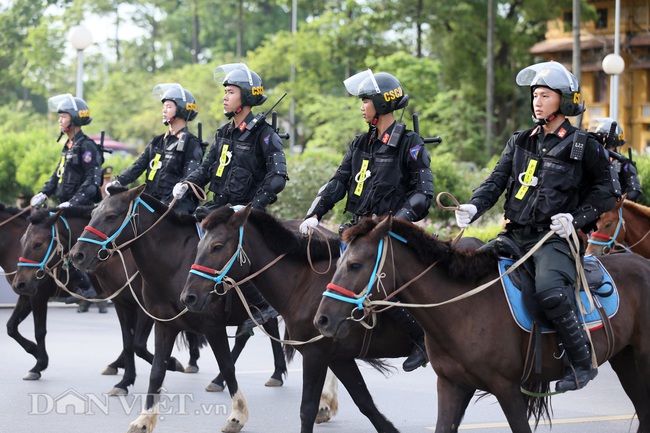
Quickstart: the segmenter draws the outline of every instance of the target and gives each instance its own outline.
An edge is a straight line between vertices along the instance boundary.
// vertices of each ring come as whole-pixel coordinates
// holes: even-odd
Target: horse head
[[[62,209],[52,213],[45,209],[32,212],[29,218],[30,223],[21,239],[21,252],[12,286],[15,292],[20,295],[34,296],[39,286],[39,282],[59,264],[63,247],[56,225],[60,218]]]
[[[589,237],[586,253],[597,256],[607,254],[615,249],[616,243],[623,243],[625,235],[625,225],[622,213],[626,195],[624,195],[622,199],[618,201],[613,209],[600,215],[598,222],[596,231],[592,232]]]
[[[219,208],[206,217],[202,224],[205,234],[198,244],[196,258],[188,276],[180,298],[191,312],[200,312],[208,309],[214,295],[224,295],[233,283],[248,275],[249,261],[239,260],[242,253],[243,231],[252,209],[250,205],[236,211],[229,206]]]
[[[150,208],[140,197],[144,191],[146,184],[130,189],[124,189],[120,191],[112,190],[112,194],[104,198],[93,212],[89,223],[70,252],[74,266],[85,271],[92,271],[103,261],[107,260],[115,250],[108,247],[119,249],[119,245],[134,237],[133,224],[129,224],[138,213],[141,207]]]
[[[361,320],[365,315],[365,302],[369,297],[377,277],[380,262],[385,255],[385,243],[393,224],[393,219],[390,215],[379,222],[365,217],[360,223],[346,230],[343,234],[343,241],[349,245],[339,260],[337,267],[331,282],[324,293],[320,305],[314,318],[314,325],[327,337],[343,338],[350,332],[351,320]]]

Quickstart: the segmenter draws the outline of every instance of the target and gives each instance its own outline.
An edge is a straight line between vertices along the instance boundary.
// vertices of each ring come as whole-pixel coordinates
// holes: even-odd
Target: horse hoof
[[[206,386],[205,390],[208,392],[223,392],[225,388],[223,386],[210,382],[208,386]]]
[[[199,369],[199,367],[197,366],[189,365],[184,368],[184,372],[190,374],[198,373]]]
[[[28,372],[23,378],[23,380],[38,380],[41,378],[41,374],[38,372]]]
[[[233,421],[228,421],[228,422],[221,430],[222,432],[229,433],[238,433],[242,430],[243,426],[240,422],[236,420],[231,420]]]
[[[281,380],[276,379],[272,377],[265,383],[265,386],[270,387],[280,387],[283,385],[283,381]]]
[[[329,408],[320,408],[316,418],[315,421],[316,424],[320,424],[326,422],[328,422],[331,418],[331,416]]]
[[[128,395],[128,390],[123,389],[118,387],[114,387],[106,394],[109,396],[124,396]]]
[[[172,362],[175,362],[175,366],[173,370],[174,371],[185,372],[185,369],[181,362],[175,359],[173,359]]]
[[[119,370],[115,368],[110,366],[107,366],[101,373],[101,375],[117,375],[118,371]]]

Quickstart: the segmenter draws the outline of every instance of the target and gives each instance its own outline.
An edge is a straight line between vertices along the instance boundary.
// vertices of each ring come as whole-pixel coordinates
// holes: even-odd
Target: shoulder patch
[[[91,151],[85,151],[82,156],[82,158],[83,162],[88,163],[92,162],[93,158],[92,153]]]
[[[410,155],[413,160],[417,160],[418,158],[418,156],[422,148],[422,145],[416,145],[409,150]]]
[[[270,139],[270,134],[266,136],[263,139],[264,143],[267,145],[269,145]]]

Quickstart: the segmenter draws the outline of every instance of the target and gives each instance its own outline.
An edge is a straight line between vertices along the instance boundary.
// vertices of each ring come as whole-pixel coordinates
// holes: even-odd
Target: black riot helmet
[[[216,82],[221,83],[224,87],[230,85],[241,88],[241,96],[242,106],[250,106],[250,107],[262,105],[268,98],[264,93],[264,89],[262,80],[258,74],[248,68],[247,64],[241,63],[219,65],[215,70],[213,75]],[[226,113],[226,116],[230,114],[234,115],[234,113]]]
[[[198,114],[195,99],[190,92],[177,83],[165,83],[163,84],[159,84],[154,87],[152,93],[155,100],[158,100],[163,103],[168,100],[174,102],[177,108],[175,116],[190,121],[194,120]],[[173,119],[167,122],[167,123],[171,123]]]
[[[597,136],[602,144],[609,150],[616,151],[618,147],[623,145],[627,142],[625,141],[622,128],[611,118],[595,118],[590,121],[587,128],[588,132],[593,133]],[[612,124],[615,124],[614,131],[614,137],[608,137],[612,128]]]
[[[581,98],[579,84],[575,76],[565,68],[561,63],[550,61],[529,66],[521,70],[516,77],[517,84],[521,86],[530,86],[531,90],[531,109],[533,112],[533,121],[540,126],[553,120],[558,113],[564,114],[566,116],[577,116],[585,111],[585,107],[581,102]],[[532,105],[532,95],[535,88],[540,86],[548,88],[558,93],[561,97],[560,106],[557,112],[549,116],[545,119],[536,119],[534,115],[534,108]]]
[[[58,95],[48,99],[48,108],[51,112],[60,113],[64,112],[71,116],[71,126],[82,126],[90,124],[92,120],[88,106],[84,100],[74,97],[70,93]]]
[[[370,69],[358,73],[344,81],[344,85],[349,93],[362,99],[371,99],[377,115],[384,115],[402,108],[405,108],[408,104],[408,95],[405,94],[399,81],[393,75],[382,72],[374,74]]]

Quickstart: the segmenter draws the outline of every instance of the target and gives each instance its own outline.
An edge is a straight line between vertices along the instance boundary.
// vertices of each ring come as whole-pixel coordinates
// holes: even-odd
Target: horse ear
[[[55,224],[57,220],[63,212],[63,209],[59,209],[51,215],[46,219],[46,223],[49,225],[53,225]]]
[[[249,204],[241,209],[234,212],[233,216],[229,219],[231,224],[237,227],[243,226],[246,222],[252,210],[252,206]]]
[[[146,183],[144,184],[142,184],[134,188],[132,188],[133,193],[135,197],[139,197],[144,191],[146,187]]]
[[[393,218],[392,214],[390,214],[386,217],[379,223],[377,225],[373,231],[378,237],[385,237],[391,229],[392,227]]]

